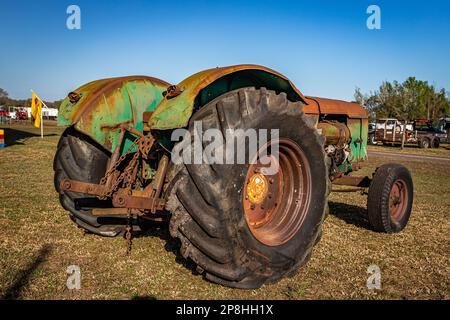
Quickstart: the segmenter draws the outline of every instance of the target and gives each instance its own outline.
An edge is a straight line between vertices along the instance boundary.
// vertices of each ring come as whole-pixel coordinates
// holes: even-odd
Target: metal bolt
[[[69,190],[71,187],[71,183],[70,182],[66,180],[65,182],[64,180],[64,189]]]

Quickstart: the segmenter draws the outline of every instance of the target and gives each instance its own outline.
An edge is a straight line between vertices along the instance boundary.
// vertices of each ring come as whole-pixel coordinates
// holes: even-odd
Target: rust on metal
[[[351,134],[349,129],[346,124],[340,122],[334,121],[335,122],[327,121],[322,122],[318,122],[317,129],[321,130],[323,136],[325,136],[326,140],[325,145],[331,144],[341,146],[342,146],[350,142],[351,138]]]
[[[242,203],[245,217],[250,230],[257,240],[269,246],[276,246],[284,244],[292,238],[300,228],[308,210],[311,196],[312,180],[309,163],[302,149],[290,139],[279,139],[279,162],[274,156],[269,156],[270,164],[263,164],[258,161],[248,167],[244,188]],[[279,169],[274,174],[267,170],[268,166]],[[274,142],[270,141],[268,145],[273,146]]]
[[[76,95],[73,93],[62,102],[60,108],[58,118],[58,124],[67,126],[74,125],[77,130],[89,136],[100,144],[106,149],[112,152],[118,144],[119,132],[113,129],[119,125],[125,123],[130,127],[142,132],[143,130],[143,121],[142,117],[144,112],[153,112],[158,104],[163,99],[162,92],[165,91],[170,84],[164,81],[152,77],[142,76],[131,76],[125,77],[104,79],[91,82],[82,86],[74,91]],[[123,147],[126,148],[130,143],[130,141],[124,141]]]
[[[147,209],[154,213],[154,212],[163,210],[166,202],[164,198],[157,198],[142,196],[136,196],[132,194],[130,195],[127,189],[120,189],[112,196],[112,203],[114,207],[120,208],[143,209]]]
[[[363,188],[367,188],[370,186],[371,180],[370,178],[366,176],[362,177],[354,176],[341,176],[332,181],[333,185],[351,186]]]
[[[263,66],[247,64],[216,68],[205,70],[195,74],[185,79],[176,86],[172,95],[168,92],[165,98],[160,103],[155,111],[152,115],[149,121],[149,126],[153,129],[161,130],[178,128],[186,126],[193,112],[195,100],[201,91],[209,85],[221,78],[234,73],[243,71],[256,72],[262,72],[271,81],[279,86],[279,91],[289,91],[297,97],[296,100],[307,104],[305,97],[303,95],[288,78],[274,70]],[[309,106],[305,105],[303,111],[314,113],[313,109],[309,110]]]
[[[407,185],[402,179],[398,179],[393,183],[389,196],[389,213],[391,217],[395,222],[399,222],[403,217],[406,211],[408,203],[408,192]]]
[[[94,208],[96,209],[92,209],[92,214],[95,216],[101,216],[120,215],[127,215],[129,210],[126,208]],[[146,213],[142,210],[136,209],[131,209],[131,214],[139,216],[142,216]]]
[[[155,178],[152,183],[152,187],[154,191],[153,196],[158,198],[160,194],[164,183],[167,171],[169,164],[169,158],[165,155],[164,155],[159,162],[158,167]]]
[[[184,91],[179,86],[175,85],[170,85],[167,89],[167,90],[162,93],[163,95],[166,99],[170,99],[175,97],[182,93]]]
[[[148,126],[148,122],[150,118],[153,113],[154,112],[144,112],[143,115],[143,131],[145,132],[149,132],[151,129],[149,125]]]
[[[109,78],[91,82],[83,86],[75,91],[82,92],[87,92],[87,94],[82,96],[83,100],[79,103],[85,103],[77,107],[72,117],[72,121],[75,122],[80,119],[81,115],[85,112],[96,105],[104,96],[106,96],[115,90],[121,88],[123,83],[129,81],[134,81],[138,80],[147,81],[156,85],[166,87],[170,85],[170,84],[160,79],[152,77],[144,76],[128,76],[124,77],[114,78]]]
[[[63,179],[60,183],[60,187],[62,191],[67,191],[81,193],[90,195],[99,196],[106,192],[106,186],[97,184],[89,183],[78,181],[67,179]]]
[[[366,192],[367,188],[356,188],[340,189],[334,189],[333,187],[332,192],[343,193],[359,192],[364,193]]]
[[[152,214],[147,210],[138,209],[118,208],[96,208],[91,210],[94,216],[124,216],[129,213],[135,216],[142,216],[153,221],[165,221],[169,220],[170,215],[164,214],[160,214],[156,213]]]
[[[117,143],[117,147],[114,151],[110,159],[109,160],[107,171],[107,172],[113,169],[114,164],[116,163],[120,156],[121,149],[123,142],[126,130],[122,129],[120,133],[119,138]]]
[[[154,138],[150,135],[144,136],[138,131],[138,137],[128,151],[117,159],[109,164],[109,168],[102,179],[99,184],[88,183],[84,182],[65,179],[60,182],[61,190],[81,193],[96,196],[100,199],[112,198],[112,203],[115,208],[125,208],[130,210],[127,213],[128,217],[133,214],[133,209],[145,210],[151,213],[155,213],[164,209],[166,199],[159,198],[163,186],[169,162],[168,156],[164,155],[160,161],[155,178],[149,186],[142,191],[131,189],[135,186],[138,174],[139,156],[146,159],[154,143]],[[138,145],[139,152],[135,152],[123,172],[119,171],[119,166],[125,159],[134,145]],[[125,131],[129,131],[133,133],[134,128],[130,128],[126,125],[120,125],[122,137]],[[118,214],[124,211],[114,210]],[[116,151],[113,156],[117,157]],[[119,188],[121,184],[125,187]]]
[[[368,118],[367,111],[358,104],[358,103],[332,99],[324,98],[313,97],[307,96],[306,99],[307,103],[311,106],[315,107],[310,109],[316,109],[317,113],[325,115],[329,114],[334,115],[345,115],[351,118]],[[309,113],[306,110],[305,113]]]
[[[77,103],[80,99],[81,98],[80,94],[79,94],[76,92],[70,92],[68,95],[69,101],[73,104]]]

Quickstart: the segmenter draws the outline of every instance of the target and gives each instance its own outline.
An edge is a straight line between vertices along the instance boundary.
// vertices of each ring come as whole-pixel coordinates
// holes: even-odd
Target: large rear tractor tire
[[[61,204],[69,213],[70,218],[74,222],[81,228],[88,232],[98,235],[111,237],[116,236],[124,232],[127,221],[126,217],[108,216],[97,217],[93,215],[90,207],[107,207],[112,205],[106,201],[99,201],[96,197],[91,197],[78,193],[62,191],[60,187],[61,180],[68,179],[92,183],[98,183],[105,173],[110,154],[89,137],[77,131],[72,126],[63,133],[58,144],[53,166],[55,174],[54,179],[55,189],[58,191]],[[88,206],[80,208],[77,201],[81,201]]]
[[[167,207],[172,213],[170,224],[170,234],[181,241],[181,254],[195,262],[198,270],[210,281],[231,287],[250,289],[257,288],[266,283],[273,283],[285,276],[291,276],[308,261],[314,246],[320,239],[322,225],[327,209],[327,197],[329,193],[329,181],[322,137],[314,127],[314,121],[302,113],[302,104],[289,101],[284,93],[277,94],[264,88],[243,88],[226,93],[205,105],[190,119],[189,130],[191,137],[197,133],[193,122],[201,122],[203,130],[215,128],[225,137],[228,130],[267,129],[269,152],[270,165],[279,163],[279,169],[276,173],[268,171],[262,162],[237,164],[177,164],[170,170],[174,183],[169,195]],[[279,148],[279,161],[270,153],[277,143]],[[271,129],[279,129],[279,140],[270,135]],[[256,153],[251,154],[245,146],[246,159],[254,159]]]

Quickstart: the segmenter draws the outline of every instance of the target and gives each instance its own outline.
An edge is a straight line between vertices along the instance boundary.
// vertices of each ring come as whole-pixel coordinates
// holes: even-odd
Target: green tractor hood
[[[139,131],[143,131],[143,112],[153,112],[163,98],[162,92],[166,90],[171,84],[155,78],[143,76],[131,76],[124,77],[104,79],[91,82],[80,87],[70,94],[61,104],[58,117],[58,125],[65,126],[69,126],[73,124],[78,131],[85,133],[109,151],[113,152],[116,147],[119,136],[118,126],[125,123]]]

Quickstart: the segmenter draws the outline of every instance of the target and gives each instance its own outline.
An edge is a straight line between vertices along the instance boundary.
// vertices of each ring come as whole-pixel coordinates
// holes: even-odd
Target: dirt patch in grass
[[[228,299],[326,299],[333,298],[392,299],[417,298],[450,299],[449,263],[450,225],[450,166],[448,162],[442,164],[404,160],[400,161],[412,171],[415,187],[414,208],[409,226],[400,234],[388,235],[373,232],[369,229],[366,216],[366,197],[359,194],[332,194],[330,198],[331,213],[325,222],[323,238],[314,251],[311,261],[296,276],[262,288],[248,291],[227,288],[207,282],[193,272],[191,263],[180,258],[177,242],[170,238],[166,224],[157,224],[145,234],[134,239],[132,255],[125,257],[125,244],[123,238],[103,238],[85,234],[73,224],[59,203],[53,184],[52,161],[61,130],[57,128],[47,129],[45,139],[25,133],[39,134],[39,129],[28,129],[21,127],[19,131],[25,132],[16,143],[0,151],[0,297],[26,299]],[[382,271],[382,289],[373,291],[366,289],[367,267],[376,263]],[[70,290],[66,288],[67,275],[66,270],[69,265],[78,265],[81,270],[81,290]],[[398,161],[397,158],[372,156],[361,173],[370,174],[378,166],[386,162]]]

